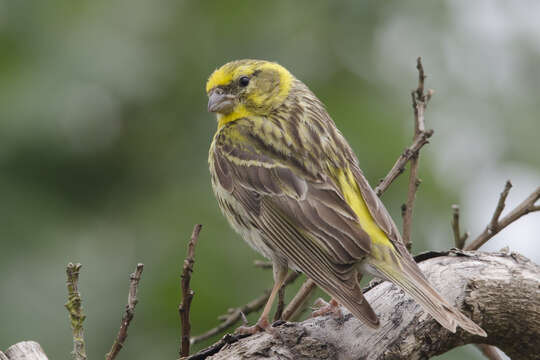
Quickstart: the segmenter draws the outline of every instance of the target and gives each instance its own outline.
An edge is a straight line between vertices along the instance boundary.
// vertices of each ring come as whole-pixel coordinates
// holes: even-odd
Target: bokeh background
[[[0,320],[0,350],[26,338],[40,342],[51,359],[68,358],[72,345],[66,310],[65,265],[70,261],[83,263],[80,286],[86,314],[86,338],[90,358],[98,358],[107,352],[116,333],[127,297],[128,275],[139,261],[145,264],[136,315],[120,359],[175,359],[179,343],[179,273],[193,224],[203,223],[192,284],[196,293],[191,312],[195,335],[217,324],[216,316],[257,296],[272,283],[271,272],[253,268],[252,260],[260,258],[230,230],[213,197],[207,167],[207,151],[216,126],[214,116],[206,112],[205,80],[215,68],[238,57],[277,60],[308,85],[321,98],[358,155],[362,166],[372,185],[382,178],[412,137],[410,90],[416,86],[415,57],[423,55],[429,87],[437,90],[426,115],[427,126],[436,130],[431,143],[423,149],[420,172],[423,181],[418,194],[414,222],[414,252],[452,247],[451,204],[462,206],[462,227],[477,235],[488,221],[506,178],[515,183],[507,204],[513,207],[540,184],[540,69],[540,3],[533,0],[512,3],[504,1],[329,1],[182,1],[170,0],[18,1],[0,0]],[[540,214],[532,214],[507,229],[483,248],[493,251],[506,246],[540,262]],[[406,176],[402,176],[382,198],[397,222],[401,224],[399,208],[406,196]],[[472,346],[446,353],[439,359],[482,358]]]

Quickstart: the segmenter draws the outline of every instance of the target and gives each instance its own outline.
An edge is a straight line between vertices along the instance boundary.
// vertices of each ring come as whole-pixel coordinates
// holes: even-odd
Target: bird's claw
[[[343,314],[341,310],[337,301],[333,299],[329,302],[324,301],[322,298],[318,298],[314,303],[314,307],[316,310],[312,312],[312,317],[316,317],[321,316],[328,315],[330,314],[337,318],[342,318]]]
[[[242,326],[238,327],[235,331],[235,334],[246,335],[252,335],[261,332],[268,331],[271,327],[267,319],[263,319],[258,321],[255,325],[251,326]]]

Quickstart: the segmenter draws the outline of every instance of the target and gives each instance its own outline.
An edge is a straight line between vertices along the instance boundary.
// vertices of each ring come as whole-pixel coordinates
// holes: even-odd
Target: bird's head
[[[223,124],[244,117],[252,115],[267,115],[274,109],[281,105],[288,95],[292,86],[293,76],[283,67],[277,63],[259,60],[251,60],[247,59],[229,62],[213,72],[206,85],[207,94],[209,98],[208,111],[218,113],[218,121]]]

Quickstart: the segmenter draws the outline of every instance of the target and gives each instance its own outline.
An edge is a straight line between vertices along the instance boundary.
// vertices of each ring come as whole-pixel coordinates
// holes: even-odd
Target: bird
[[[323,104],[307,86],[278,63],[264,60],[244,59],[229,62],[215,70],[207,80],[208,111],[216,114],[217,128],[209,149],[209,165],[212,187],[220,209],[230,224],[250,246],[272,262],[274,282],[269,298],[256,325],[239,327],[238,332],[251,333],[270,330],[269,316],[273,302],[289,270],[302,272],[333,298],[328,306],[342,305],[366,325],[376,329],[380,324],[379,318],[363,295],[360,284],[363,275],[367,274],[391,281],[416,301],[442,326],[452,332],[459,326],[473,335],[486,336],[485,331],[444,299],[429,283],[403,243],[400,233],[390,215],[364,176],[355,153],[328,113]]]

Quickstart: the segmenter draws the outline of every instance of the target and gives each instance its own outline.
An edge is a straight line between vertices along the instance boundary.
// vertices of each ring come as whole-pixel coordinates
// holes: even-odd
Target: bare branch
[[[190,307],[194,294],[193,290],[190,287],[190,282],[194,264],[195,248],[202,226],[203,225],[197,224],[194,227],[188,246],[187,258],[184,260],[183,269],[181,277],[182,299],[178,309],[180,317],[182,329],[181,341],[180,356],[184,357],[189,355],[190,347],[190,333],[191,329],[190,318]]]
[[[410,159],[426,144],[430,141],[427,140],[433,135],[433,130],[427,130],[421,133],[421,135],[414,140],[411,146],[405,149],[386,176],[377,186],[374,190],[379,197],[387,190],[390,185],[400,174],[404,172],[405,166]]]
[[[504,190],[501,193],[497,205],[490,222],[489,227],[490,231],[496,231],[498,224],[500,216],[505,207],[505,201],[508,195],[511,188],[512,188],[512,184],[510,180],[506,181]]]
[[[417,90],[411,92],[412,104],[414,111],[414,134],[413,141],[420,140],[426,136],[430,137],[426,134],[433,131],[426,132],[424,114],[428,103],[433,93],[430,89],[427,94],[424,91],[424,83],[426,78],[420,56],[417,59],[417,67],[419,75]],[[412,222],[414,203],[417,190],[420,184],[418,177],[419,155],[420,147],[412,156],[410,160],[410,171],[407,200],[403,213],[403,239],[406,247],[410,252],[412,245],[411,239],[412,227]]]
[[[507,196],[511,186],[510,182],[507,182],[505,188],[501,194],[494,214],[493,215],[492,219],[481,234],[473,241],[465,247],[465,250],[475,250],[479,248],[503,229],[526,214],[540,210],[540,206],[536,206],[535,204],[540,198],[540,186],[533,191],[526,199],[501,219],[499,219],[501,213],[504,207],[505,200]]]
[[[79,263],[75,264],[69,263],[66,268],[67,280],[68,300],[65,305],[66,309],[68,310],[73,334],[73,340],[74,348],[72,354],[73,360],[86,360],[87,358],[85,346],[83,323],[86,317],[83,313],[81,296],[78,290],[78,283],[80,271],[82,265]]]
[[[22,341],[9,347],[4,353],[0,350],[0,360],[48,360],[48,358],[41,347],[37,342],[31,341]]]
[[[106,356],[106,360],[114,360],[122,348],[127,337],[127,331],[135,313],[135,308],[138,302],[137,295],[138,287],[144,267],[144,264],[138,263],[134,272],[130,274],[130,283],[128,295],[128,300],[119,331],[110,351]]]
[[[307,279],[303,284],[295,296],[288,305],[284,311],[282,318],[287,321],[293,319],[300,311],[304,305],[310,297],[310,296],[317,287],[315,283],[311,279]]]
[[[238,343],[225,347],[211,358],[215,360],[260,359],[261,355],[286,359],[313,358],[332,358],[377,360],[424,359],[439,355],[464,344],[477,343],[481,338],[460,330],[453,334],[442,327],[418,305],[408,299],[398,287],[385,280],[365,293],[366,299],[376,310],[380,320],[380,329],[376,331],[364,325],[344,309],[345,317],[338,321],[331,316],[312,318],[300,323],[287,323],[274,328],[272,333],[260,333],[241,340]],[[448,251],[450,252],[425,254],[419,265],[431,284],[440,291],[442,296],[472,319],[488,333],[488,337],[480,340],[485,343],[496,345],[512,358],[529,360],[538,359],[537,342],[530,340],[540,338],[540,313],[536,310],[540,304],[538,295],[540,267],[522,256],[514,253],[497,253],[489,254],[478,252]]]
[[[254,266],[257,267],[264,269],[272,269],[273,265],[272,262],[268,261],[254,260]]]
[[[417,178],[419,157],[415,156],[411,159],[410,166],[410,173],[408,189],[407,198],[406,204],[404,204],[402,215],[403,215],[403,240],[406,247],[410,252],[412,245],[411,237],[412,231],[412,220],[414,204],[415,199],[417,190],[421,182],[421,180]]]
[[[261,309],[267,302],[271,289],[266,289],[263,294],[241,307],[229,309],[228,313],[218,317],[222,322],[222,323],[202,334],[191,338],[191,344],[196,344],[222,332],[236,324],[242,318],[242,314],[248,315]],[[282,287],[282,289],[294,282],[299,276],[301,274],[293,271],[288,274]]]
[[[199,342],[203,341],[216,335],[235,325],[242,317],[241,313],[246,315],[259,310],[265,305],[268,299],[270,293],[270,289],[266,289],[264,293],[255,299],[244,305],[238,308],[230,309],[227,315],[223,315],[218,318],[223,322],[215,327],[200,335],[191,338],[191,344],[195,344]]]
[[[285,307],[284,301],[285,291],[286,286],[282,285],[279,290],[278,293],[278,299],[277,306],[273,319],[274,322],[282,319],[283,312]]]
[[[461,249],[463,249],[463,247],[470,233],[466,232],[462,235],[461,234],[459,221],[460,211],[459,205],[455,204],[453,206],[452,204],[453,214],[452,223],[451,221],[454,237],[454,241],[456,248]]]

